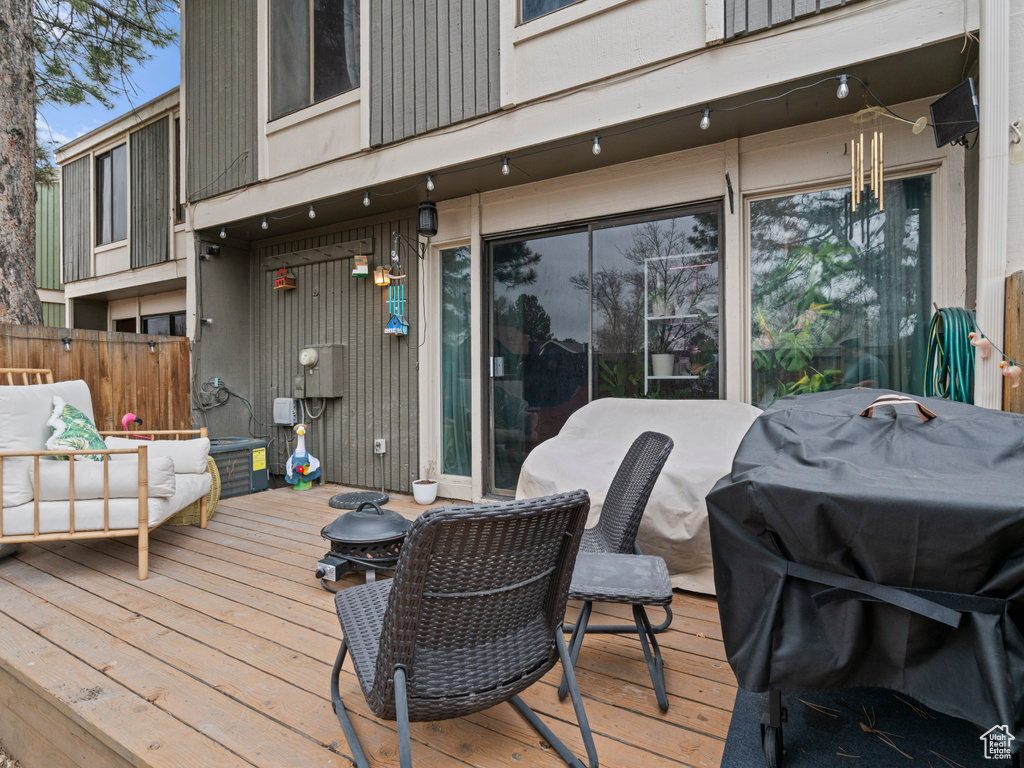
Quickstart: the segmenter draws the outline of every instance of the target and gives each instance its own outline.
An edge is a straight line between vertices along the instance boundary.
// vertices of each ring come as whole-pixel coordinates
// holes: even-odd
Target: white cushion
[[[69,462],[40,460],[40,501],[66,501],[70,496],[69,480],[70,472]],[[138,463],[137,456],[126,456],[127,461],[119,461],[109,466],[109,498],[138,498]],[[170,458],[157,456],[148,458],[148,497],[153,498],[169,498],[174,495],[176,488],[174,464]],[[75,499],[104,499],[104,467],[102,463],[90,462],[75,462]],[[29,474],[34,481],[34,468]]]
[[[156,526],[191,503],[209,493],[211,481],[210,475],[205,473],[201,475],[190,474],[177,476],[175,494],[169,498],[149,498],[147,527]],[[40,516],[40,533],[68,532],[70,528],[70,504],[66,501],[39,502]],[[16,507],[3,509],[3,535],[30,535],[34,533],[33,521],[35,502],[30,502]],[[75,501],[75,531],[103,530],[104,500]],[[109,527],[113,529],[137,529],[139,516],[137,499],[109,499],[110,508]]]
[[[87,384],[82,380],[49,384],[18,386],[0,386],[0,451],[42,451],[52,429],[46,424],[53,410],[53,397],[57,395],[83,412],[90,420],[94,420],[91,396]],[[33,482],[28,471],[34,462],[31,458],[3,459],[3,506],[19,505],[32,500],[34,495]]]
[[[206,472],[210,445],[209,438],[199,438],[187,440],[158,440],[148,441],[110,436],[105,441],[108,448],[133,448],[143,445],[147,446],[149,456],[170,457],[174,463],[175,474],[202,474]],[[124,459],[124,456],[113,455],[112,460]]]

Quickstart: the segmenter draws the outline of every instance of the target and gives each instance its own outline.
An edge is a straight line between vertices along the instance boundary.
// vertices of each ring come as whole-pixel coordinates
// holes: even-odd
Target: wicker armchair
[[[409,721],[429,721],[461,717],[509,700],[569,765],[582,764],[518,696],[561,660],[591,768],[598,766],[596,752],[561,628],[573,568],[589,506],[589,495],[583,490],[554,496],[495,504],[442,507],[426,511],[413,525],[402,549],[394,579],[347,588],[336,595],[336,606],[344,637],[332,672],[332,702],[358,767],[369,767],[340,696],[339,674],[349,650],[366,702],[377,717],[398,721],[400,765],[411,766]]]
[[[632,605],[635,630],[639,636],[658,702],[664,712],[668,709],[661,655],[655,634],[665,630],[672,621],[671,601],[672,589],[667,567],[661,557],[644,557],[636,543],[639,525],[654,486],[674,446],[672,439],[661,433],[647,431],[636,438],[620,465],[608,490],[597,525],[584,531],[569,597],[583,603],[577,622],[564,628],[573,633],[569,644],[571,664],[575,664],[586,632],[622,633],[633,632],[634,628],[624,625],[589,625],[593,602],[612,602]],[[659,625],[651,626],[644,605],[656,605],[664,608],[667,618]],[[558,695],[564,700],[568,690],[567,676],[563,676]]]

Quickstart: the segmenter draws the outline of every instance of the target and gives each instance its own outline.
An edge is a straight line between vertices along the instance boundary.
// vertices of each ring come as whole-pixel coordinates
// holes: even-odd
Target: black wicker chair
[[[563,628],[572,634],[569,645],[571,664],[575,664],[586,632],[625,633],[635,629],[625,625],[589,625],[593,602],[625,603],[632,606],[636,631],[639,636],[658,702],[663,712],[668,710],[661,653],[655,634],[668,628],[672,620],[671,602],[672,590],[666,565],[660,557],[643,557],[636,540],[639,525],[653,488],[674,446],[672,439],[664,434],[648,431],[637,437],[621,463],[609,487],[597,525],[584,531],[568,598],[584,602],[576,623]],[[657,605],[664,608],[667,617],[660,625],[651,626],[644,605]],[[564,699],[568,690],[568,677],[563,675],[558,697]],[[632,555],[641,557],[607,557],[607,555]]]
[[[351,587],[336,594],[336,606],[344,637],[332,672],[332,702],[358,767],[369,767],[338,690],[340,670],[349,650],[366,702],[377,717],[398,721],[400,765],[411,766],[409,722],[455,719],[509,700],[568,764],[582,768],[582,764],[518,696],[561,660],[591,768],[597,768],[596,751],[563,636],[562,625],[572,571],[589,508],[589,495],[581,490],[554,496],[503,503],[434,508],[415,521],[403,546],[393,580]]]

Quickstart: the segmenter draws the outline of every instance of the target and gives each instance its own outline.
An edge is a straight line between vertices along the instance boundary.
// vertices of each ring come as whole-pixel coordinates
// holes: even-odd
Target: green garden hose
[[[931,320],[927,351],[925,396],[940,396],[957,402],[973,403],[974,363],[974,349],[968,336],[976,327],[974,312],[961,308],[938,308]]]

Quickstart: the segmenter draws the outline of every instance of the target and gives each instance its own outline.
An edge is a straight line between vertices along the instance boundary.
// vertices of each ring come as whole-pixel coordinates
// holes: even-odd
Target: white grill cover
[[[730,472],[734,455],[743,435],[762,411],[745,403],[727,401],[607,399],[595,400],[571,415],[558,435],[537,446],[528,456],[522,468],[516,494],[519,499],[560,493],[584,487],[591,496],[590,525],[596,524],[608,487],[631,444],[642,432],[650,430],[670,435],[675,445],[654,488],[639,529],[638,542],[644,554],[664,557],[675,588],[710,594],[715,594],[711,550],[705,497],[719,479]]]

